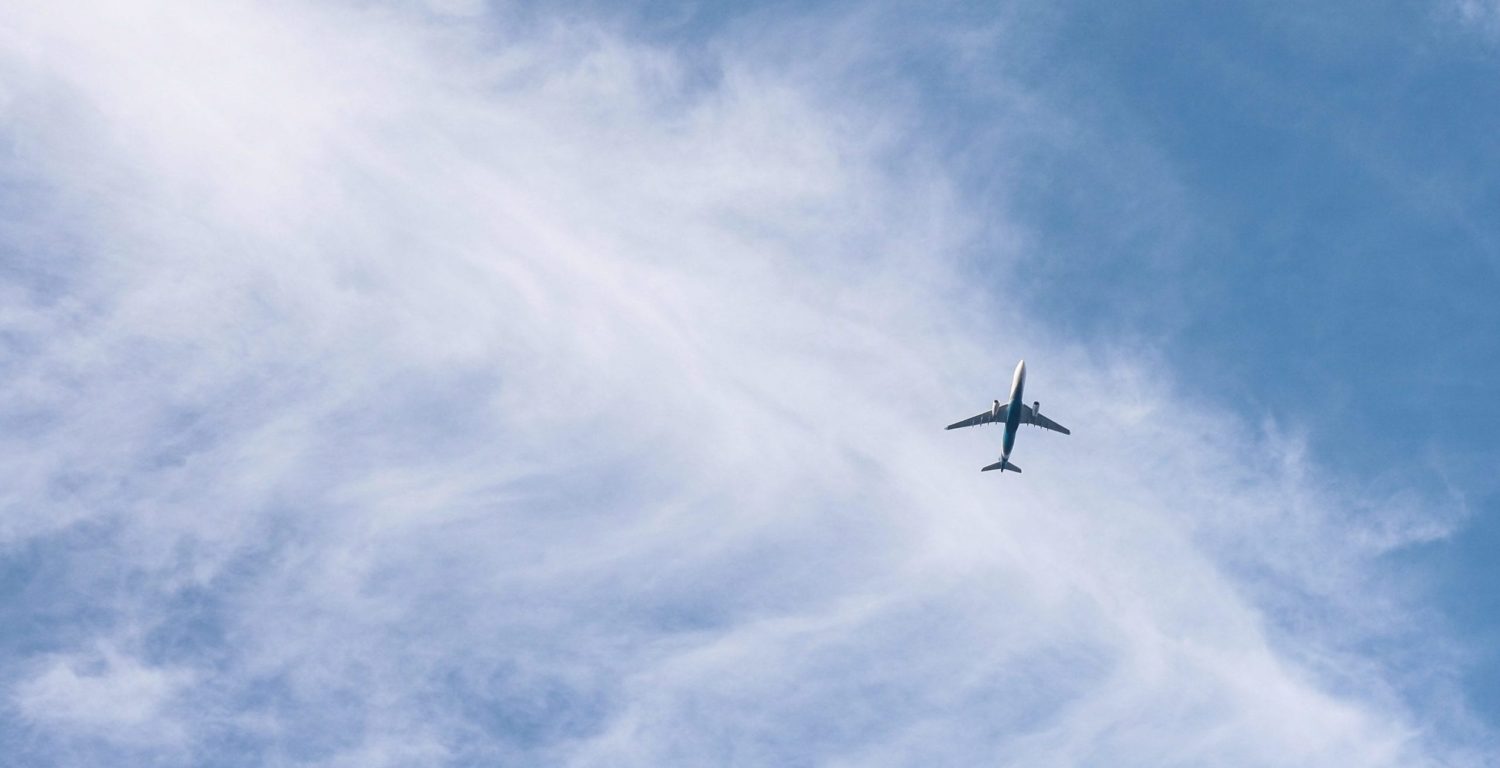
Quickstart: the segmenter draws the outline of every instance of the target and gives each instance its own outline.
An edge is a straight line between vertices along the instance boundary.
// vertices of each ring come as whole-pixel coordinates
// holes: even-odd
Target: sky
[[[913,766],[1484,766],[1500,762],[1500,487],[1493,472],[1500,367],[1499,5],[1475,0],[1387,3],[745,3],[433,0],[4,2],[0,14],[0,751],[26,766]],[[1029,368],[1026,394],[1072,435],[1023,428],[1012,457],[1025,474],[978,473],[999,454],[998,429],[941,430],[1002,397],[1020,358]]]

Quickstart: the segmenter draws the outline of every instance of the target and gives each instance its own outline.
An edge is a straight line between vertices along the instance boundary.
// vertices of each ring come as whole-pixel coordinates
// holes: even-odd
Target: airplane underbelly
[[[1006,421],[1003,442],[1003,452],[1007,456],[1012,449],[1020,422],[1022,405],[1018,390],[1013,395],[1008,411],[1008,417]]]

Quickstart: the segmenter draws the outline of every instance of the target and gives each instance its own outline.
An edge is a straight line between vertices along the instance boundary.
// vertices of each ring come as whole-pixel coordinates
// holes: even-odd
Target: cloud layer
[[[1452,668],[1380,558],[1400,545],[1445,534],[1453,513],[1320,479],[1283,425],[1250,423],[1183,396],[1149,356],[1060,337],[1025,320],[1023,296],[984,297],[962,267],[981,230],[1014,238],[982,241],[997,272],[1019,262],[1025,224],[984,224],[923,145],[901,100],[838,80],[876,41],[829,33],[830,49],[793,68],[762,58],[781,32],[772,23],[754,47],[727,43],[689,54],[577,19],[516,25],[477,6],[161,2],[89,10],[21,2],[0,42],[5,270],[0,451],[6,488],[0,522],[11,601],[3,740],[32,763],[279,764],[1414,765],[1463,760],[1443,697]],[[941,432],[941,425],[984,408],[1022,355],[1031,365],[1030,392],[1075,435],[1022,434],[1019,477],[980,475],[998,435]],[[1410,664],[1419,643],[1438,657]]]

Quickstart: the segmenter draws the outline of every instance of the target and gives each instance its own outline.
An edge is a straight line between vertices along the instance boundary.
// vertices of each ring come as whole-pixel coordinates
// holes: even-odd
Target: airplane
[[[1003,473],[1007,469],[1021,474],[1021,468],[1010,462],[1009,458],[1014,444],[1017,429],[1020,424],[1031,424],[1065,434],[1071,434],[1068,429],[1041,415],[1039,400],[1028,406],[1021,400],[1026,377],[1025,361],[1021,360],[1015,370],[1008,404],[995,400],[991,409],[968,419],[946,426],[947,430],[989,423],[1002,423],[1006,426],[1003,441],[1003,451],[999,461],[984,467],[980,471],[999,470]]]

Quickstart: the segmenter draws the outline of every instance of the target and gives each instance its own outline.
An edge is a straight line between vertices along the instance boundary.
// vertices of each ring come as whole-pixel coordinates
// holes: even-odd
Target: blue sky
[[[1500,341],[1495,121],[1500,9],[1482,2],[1005,5],[382,2],[191,4],[146,0],[123,7],[16,3],[0,36],[0,656],[0,748],[29,765],[1455,765],[1493,764],[1500,725],[1500,626],[1494,386]],[[999,398],[1018,357],[1031,365],[1028,394],[1075,434],[1022,433],[1014,457],[1024,476],[983,474],[999,435],[939,429]]]
[[[1212,6],[1158,3],[1126,9],[1108,3],[1071,9],[1049,29],[1044,58],[1067,62],[1055,72],[1038,66],[1038,88],[1092,105],[1083,118],[1107,150],[1144,153],[1170,191],[1144,189],[1144,195],[1171,195],[1191,213],[1190,232],[1155,234],[1164,223],[1120,224],[1122,199],[1133,195],[1099,171],[1089,147],[1063,146],[1033,178],[1041,191],[1027,213],[1048,224],[1034,282],[1042,297],[1034,306],[1084,334],[1139,335],[1166,357],[1198,396],[1274,412],[1270,418],[1304,433],[1322,464],[1351,482],[1458,497],[1472,516],[1462,534],[1404,554],[1440,571],[1432,597],[1478,649],[1493,648],[1497,637],[1496,575],[1488,555],[1497,544],[1494,427],[1500,420],[1492,397],[1500,329],[1500,305],[1493,300],[1500,266],[1500,236],[1492,215],[1496,202],[1493,78],[1496,60],[1493,37],[1475,33],[1453,9],[1415,4],[1225,4]],[[1499,698],[1496,656],[1481,649],[1484,660],[1470,678],[1470,690],[1493,720]]]
[[[1500,190],[1492,170],[1497,166],[1494,13],[1479,5],[1386,3],[1149,3],[1134,5],[1079,2],[1036,8],[953,7],[937,24],[905,8],[890,10],[882,22],[920,30],[949,23],[1015,30],[960,58],[950,49],[906,40],[871,56],[871,81],[903,73],[923,109],[919,119],[978,206],[1026,224],[1037,254],[1015,271],[991,272],[974,256],[988,287],[1074,335],[1133,343],[1163,358],[1191,396],[1261,415],[1307,440],[1323,467],[1344,481],[1450,498],[1469,511],[1464,533],[1401,554],[1438,581],[1428,596],[1482,657],[1465,685],[1492,722],[1500,708],[1500,658],[1485,650],[1500,641],[1499,576],[1488,562],[1500,536],[1493,521],[1500,496],[1490,466],[1499,459],[1492,435],[1500,420],[1492,361],[1500,358],[1500,234],[1493,216]],[[996,80],[1016,83],[1069,118],[1071,135],[1030,140],[1016,159],[991,125],[1015,118],[1009,92],[995,93]],[[745,19],[723,18],[723,9],[696,9],[689,18],[730,29]],[[1418,416],[1397,415],[1407,399]],[[658,8],[638,20],[649,28]]]

